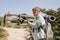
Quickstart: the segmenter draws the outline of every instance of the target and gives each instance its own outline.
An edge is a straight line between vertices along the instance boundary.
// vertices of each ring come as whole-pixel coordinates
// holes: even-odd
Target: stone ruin
[[[30,15],[24,13],[22,14],[12,14],[8,11],[4,16],[4,26],[9,24],[13,25],[17,25],[17,24],[21,25],[25,25],[24,26],[28,24],[26,23],[21,23],[23,24],[19,23],[18,19],[22,18],[23,17],[27,17],[27,19],[31,22],[33,22],[34,17]]]

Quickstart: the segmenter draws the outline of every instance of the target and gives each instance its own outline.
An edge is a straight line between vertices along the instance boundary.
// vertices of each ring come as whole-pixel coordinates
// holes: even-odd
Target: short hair
[[[35,7],[31,10],[33,11],[37,10],[40,11],[40,8],[39,7]]]

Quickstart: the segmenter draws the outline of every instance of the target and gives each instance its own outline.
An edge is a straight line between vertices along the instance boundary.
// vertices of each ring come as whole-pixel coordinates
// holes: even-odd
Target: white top
[[[40,13],[37,17],[36,16],[33,22],[34,23],[28,22],[28,24],[29,26],[33,28],[38,28],[40,25],[43,26],[45,25],[45,21],[43,17],[42,15],[41,17]]]
[[[42,15],[41,17],[40,13],[37,17],[36,16],[33,22],[34,23],[28,22],[29,28],[30,26],[33,30],[33,27],[35,29],[33,33],[32,33],[34,40],[45,38],[45,36],[44,29],[40,29],[40,30],[39,34],[37,29],[36,31],[36,28],[40,27],[40,24],[43,28],[45,24],[46,24],[44,19]]]

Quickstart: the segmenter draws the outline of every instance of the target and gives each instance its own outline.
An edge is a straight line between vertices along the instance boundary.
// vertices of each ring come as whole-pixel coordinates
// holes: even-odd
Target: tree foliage
[[[60,40],[60,8],[56,9],[58,10],[48,9],[50,10],[41,9],[42,12],[48,14],[48,15],[52,15],[56,17],[56,19],[54,23],[52,24],[52,28],[54,35],[54,40]]]

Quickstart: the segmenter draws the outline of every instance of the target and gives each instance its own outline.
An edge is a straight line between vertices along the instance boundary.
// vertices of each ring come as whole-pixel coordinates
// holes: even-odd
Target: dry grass
[[[0,40],[7,40],[8,35],[7,31],[2,28],[0,28]]]

